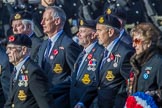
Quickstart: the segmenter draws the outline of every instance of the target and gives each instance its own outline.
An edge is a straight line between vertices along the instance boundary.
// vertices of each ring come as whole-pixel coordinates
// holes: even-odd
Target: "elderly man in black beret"
[[[126,93],[126,88],[124,87],[126,83],[126,80],[129,75],[129,72],[131,67],[129,62],[130,58],[134,52],[133,48],[130,45],[130,48],[127,44],[120,40],[120,32],[121,24],[117,18],[110,15],[103,15],[105,16],[101,16],[96,20],[98,21],[97,24],[96,28],[97,30],[96,35],[98,35],[98,39],[100,44],[102,44],[105,48],[105,54],[100,67],[100,77],[99,82],[100,82],[99,86],[100,88],[98,91],[98,100],[100,100],[98,104],[99,104],[99,108],[123,108],[124,104],[125,104],[125,100],[127,96]]]
[[[84,47],[84,49],[78,58],[75,64],[74,70],[72,75],[71,92],[71,108],[75,108],[73,107],[77,104],[83,105],[80,101],[80,100],[82,97],[82,95],[85,91],[87,87],[88,86],[97,84],[97,80],[96,73],[98,71],[100,63],[101,62],[104,49],[104,47],[98,44],[97,40],[97,36],[95,35],[96,31],[96,22],[93,20],[87,20],[84,19],[80,20],[79,28],[79,32],[77,34],[79,40],[79,44]],[[91,107],[87,107],[90,108],[94,108],[93,105],[95,104],[92,104]]]
[[[11,76],[10,85],[10,90],[9,97],[6,103],[4,108],[46,108],[50,108],[49,104],[48,87],[47,89],[48,83],[48,81],[40,67],[30,59],[29,55],[32,42],[28,36],[24,35],[11,35],[13,36],[9,36],[7,45],[6,49],[7,49],[6,53],[8,54],[9,60],[14,66],[14,69]]]
[[[111,8],[113,9],[109,8],[106,8],[108,9],[104,12],[109,15],[110,15],[110,14],[116,17],[117,17],[117,18],[120,22],[121,25],[119,38],[125,43],[131,46],[132,46],[132,38],[131,37],[127,32],[125,28],[127,20],[127,14],[124,8],[120,7],[115,7],[117,8]]]
[[[118,19],[117,18],[110,15],[103,15],[99,17],[98,17],[97,21],[96,30],[96,34],[98,37],[99,44],[103,45],[105,47],[104,56],[100,65],[100,69],[98,73],[98,86],[90,86],[85,93],[82,99],[81,100],[84,104],[87,107],[91,100],[96,96],[98,96],[98,104],[99,108],[123,108],[127,97],[126,88],[125,89],[126,81],[127,77],[128,79],[130,69],[131,67],[129,63],[130,58],[134,52],[133,48],[128,46],[128,45],[119,39],[120,29],[120,23]],[[77,107],[74,108],[83,108],[79,106]]]
[[[35,60],[37,53],[39,49],[40,45],[42,41],[40,38],[38,38],[34,32],[34,25],[32,20],[32,16],[31,13],[30,13],[26,11],[21,11],[16,13],[11,17],[10,21],[12,25],[12,29],[14,34],[24,34],[28,36],[32,41],[31,53],[30,54],[31,59]]]

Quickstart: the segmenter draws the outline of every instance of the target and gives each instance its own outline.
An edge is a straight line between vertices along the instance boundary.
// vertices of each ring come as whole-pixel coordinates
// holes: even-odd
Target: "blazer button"
[[[98,87],[98,90],[100,90],[100,87]]]
[[[10,106],[13,108],[16,106],[13,104]]]

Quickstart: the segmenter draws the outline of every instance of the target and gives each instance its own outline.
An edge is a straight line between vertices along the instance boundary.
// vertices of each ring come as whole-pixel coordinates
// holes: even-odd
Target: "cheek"
[[[105,42],[106,40],[107,42],[107,38],[103,35],[101,35],[101,40]]]
[[[24,28],[21,27],[17,27],[17,30],[20,31]]]
[[[46,26],[47,30],[51,30],[53,28],[52,24],[48,23],[46,23]]]

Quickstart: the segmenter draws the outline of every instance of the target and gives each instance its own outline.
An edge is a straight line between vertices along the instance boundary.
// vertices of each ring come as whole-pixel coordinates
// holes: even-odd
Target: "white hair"
[[[34,24],[32,20],[23,19],[22,22],[25,28],[23,29],[26,30],[27,29],[27,25],[30,24],[31,26],[31,30],[34,31]]]

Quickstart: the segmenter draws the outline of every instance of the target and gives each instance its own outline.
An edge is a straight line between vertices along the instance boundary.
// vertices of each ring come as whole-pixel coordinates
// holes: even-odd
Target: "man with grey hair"
[[[41,25],[42,23],[44,33],[48,36],[48,39],[43,42],[38,53],[38,62],[39,64],[43,69],[48,77],[48,79],[50,83],[50,90],[53,94],[54,98],[53,104],[53,108],[68,108],[70,107],[69,100],[70,77],[73,70],[74,64],[81,50],[78,44],[73,41],[69,36],[67,36],[63,29],[66,20],[66,16],[64,11],[60,8],[56,6],[52,6],[54,7],[47,7],[44,13],[43,14],[43,18],[41,22]]]
[[[31,39],[27,36],[23,34],[23,35],[18,34],[16,35],[12,35],[8,37],[7,42],[6,52],[9,58],[9,62],[11,62],[14,66],[14,67],[10,80],[10,85],[9,96],[4,108],[50,108],[50,102],[51,100],[49,95],[48,94],[48,81],[42,69],[34,62],[30,58],[30,50],[32,43]]]
[[[104,55],[102,60],[98,74],[98,82],[97,86],[90,86],[84,94],[81,100],[79,101],[83,103],[83,104],[82,106],[78,104],[74,107],[77,108],[83,108],[83,106],[87,107],[90,103],[91,105],[91,100],[93,100],[97,95],[98,101],[98,107],[101,108],[122,108],[124,107],[127,96],[126,89],[126,81],[129,75],[129,74],[131,67],[129,61],[134,52],[133,48],[125,43],[119,38],[120,30],[121,26],[119,21],[116,17],[109,15],[102,15],[97,18],[96,32],[96,36],[97,34],[99,44],[100,44],[105,47]]]
[[[32,46],[31,53],[30,55],[31,59],[35,60],[37,53],[39,49],[40,45],[42,41],[41,39],[36,36],[33,30],[34,30],[34,27],[32,19],[32,15],[28,12],[24,11],[20,11],[20,12],[15,13],[11,18],[10,20],[12,28],[13,33],[16,34],[24,34],[30,37],[32,41]]]

